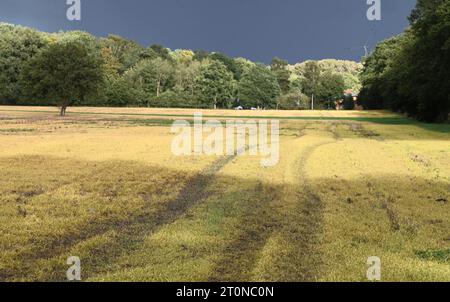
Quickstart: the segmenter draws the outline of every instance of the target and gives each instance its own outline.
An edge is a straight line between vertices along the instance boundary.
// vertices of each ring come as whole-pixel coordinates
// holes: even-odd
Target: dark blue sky
[[[97,36],[105,36],[111,32],[137,41],[146,46],[157,43],[170,48],[205,49],[209,51],[220,51],[235,57],[242,56],[256,61],[269,62],[275,56],[282,57],[293,63],[307,59],[337,58],[359,60],[364,53],[363,47],[366,42],[371,49],[379,41],[403,31],[408,24],[407,17],[417,0],[382,0],[382,21],[368,21],[366,17],[367,5],[365,0],[82,0],[82,22],[71,22],[66,19],[66,0],[0,0],[0,21],[34,27],[46,31],[77,29],[86,30]]]

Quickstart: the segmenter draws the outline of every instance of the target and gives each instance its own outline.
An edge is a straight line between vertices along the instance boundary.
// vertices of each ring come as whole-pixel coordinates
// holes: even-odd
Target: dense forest
[[[269,66],[242,58],[232,58],[219,52],[209,53],[203,50],[171,50],[159,45],[144,47],[133,41],[114,35],[102,39],[80,31],[45,33],[29,28],[0,23],[0,104],[35,105],[57,105],[65,108],[71,105],[98,106],[129,106],[199,108],[218,108],[309,109],[314,98],[314,109],[335,108],[335,100],[343,97],[343,91],[349,89],[358,92],[361,86],[358,76],[363,66],[357,62],[333,60],[311,61],[290,65],[284,60],[275,57]]]
[[[442,122],[448,120],[450,109],[450,0],[419,0],[409,19],[411,26],[402,34],[380,43],[372,54],[364,60],[364,69],[361,75],[363,87],[360,97],[365,109],[389,109],[407,114],[420,120],[428,122]]]

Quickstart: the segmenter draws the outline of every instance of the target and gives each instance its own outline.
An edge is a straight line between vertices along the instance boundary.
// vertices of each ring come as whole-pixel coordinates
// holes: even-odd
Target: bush
[[[152,101],[150,103],[152,107],[173,108],[173,107],[180,108],[208,108],[209,104],[198,101],[196,98],[190,97],[185,93],[168,90],[170,91],[163,92],[160,96],[156,98]]]
[[[309,97],[301,93],[295,92],[291,93],[289,93],[279,97],[278,101],[278,105],[279,109],[286,110],[308,110],[310,107],[310,101]]]

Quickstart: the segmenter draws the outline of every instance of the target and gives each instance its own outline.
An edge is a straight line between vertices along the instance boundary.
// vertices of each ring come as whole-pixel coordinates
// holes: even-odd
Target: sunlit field
[[[372,256],[380,257],[382,264],[382,281],[450,281],[450,125],[422,124],[388,112],[378,111],[247,111],[203,110],[204,119],[280,119],[280,163],[274,167],[262,167],[258,156],[174,156],[171,151],[172,139],[171,126],[174,119],[192,119],[195,110],[110,108],[69,108],[65,118],[58,117],[58,109],[49,107],[0,107],[0,281],[66,281],[67,259],[73,255],[81,258],[83,281],[367,281],[367,259]]]

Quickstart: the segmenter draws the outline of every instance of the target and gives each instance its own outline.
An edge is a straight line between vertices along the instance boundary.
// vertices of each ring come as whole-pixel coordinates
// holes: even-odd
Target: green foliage
[[[362,85],[360,80],[359,75],[355,75],[348,73],[340,73],[344,81],[344,90],[351,90],[355,93],[359,93],[361,91]]]
[[[200,74],[200,70],[202,63],[195,61],[192,61],[175,65],[174,77],[175,85],[174,90],[176,90],[178,94],[183,94],[191,98],[195,97],[196,89],[196,82]]]
[[[290,92],[290,93],[280,96],[280,97],[278,101],[279,109],[288,110],[308,110],[310,107],[310,101],[309,97],[299,92]]]
[[[430,122],[442,122],[448,120],[450,109],[450,57],[450,2],[442,0],[419,0],[415,9],[410,16],[411,28],[401,35],[383,42],[379,44],[374,52],[364,61],[364,70],[361,76],[363,84],[361,99],[364,106],[372,109],[386,108],[406,113],[420,120]]]
[[[237,69],[235,78],[239,81],[242,77],[243,74],[256,65],[255,63],[247,59],[243,58],[236,58],[234,59],[236,66]]]
[[[363,68],[363,64],[351,61],[330,59],[325,60],[321,60],[316,62],[319,68],[321,73],[328,72],[339,74],[344,77],[345,85],[345,90],[350,89],[357,93],[361,90],[361,84],[359,76]],[[300,63],[293,66],[293,74],[295,75],[294,80],[303,78],[303,76],[306,66],[314,61],[305,61],[307,62]]]
[[[409,60],[411,67],[406,78],[408,87],[418,87],[413,92],[411,100],[417,102],[416,110],[411,112],[420,119],[428,122],[435,121],[440,122],[448,120],[450,109],[450,25],[450,2],[445,0],[439,0],[427,1],[419,0],[411,18],[412,24],[412,31],[415,37],[414,46],[407,50]]]
[[[141,92],[145,102],[145,105],[150,106],[151,104],[151,100],[160,96],[160,94],[170,87],[170,81],[173,76],[173,67],[171,63],[158,57],[158,58],[152,60],[146,59],[139,62],[132,68],[126,72],[125,77],[129,82],[133,83],[133,87]]]
[[[318,100],[321,100],[325,102],[328,109],[329,108],[334,107],[334,101],[342,96],[345,89],[345,83],[344,79],[342,75],[333,73],[328,71],[320,75],[319,82],[317,89],[316,95]]]
[[[116,35],[109,35],[107,39],[102,39],[101,42],[102,46],[109,49],[114,57],[119,63],[119,72],[122,74],[127,70],[132,67],[144,57],[148,59],[150,57],[155,59],[157,55],[152,50],[148,50],[144,48],[134,41],[128,40]]]
[[[103,80],[102,62],[99,56],[93,55],[85,45],[79,42],[63,41],[62,42],[52,43],[29,60],[23,69],[21,80],[22,87],[30,97],[43,98],[61,107],[61,115],[64,115],[67,107],[78,101],[84,100],[88,96],[97,92]]]
[[[194,59],[195,55],[193,51],[189,50],[177,49],[177,50],[170,52],[171,60],[175,62],[177,64],[187,64],[191,63]]]
[[[317,62],[316,62],[311,61],[306,63],[303,69],[302,74],[301,85],[303,89],[303,92],[309,96],[317,95],[318,90],[320,82],[320,78],[321,72],[320,67]]]
[[[234,82],[232,73],[227,68],[224,64],[217,60],[212,60],[206,64],[202,65],[198,76],[195,85],[201,99],[210,103],[215,109],[219,106],[223,106],[232,96]]]
[[[155,45],[150,46],[150,50],[157,54],[158,57],[164,60],[171,61],[172,57],[171,57],[169,49],[157,44],[153,44]]]
[[[290,71],[286,68],[288,68],[288,62],[284,60],[278,58],[274,58],[272,61],[271,65],[271,69],[274,73],[275,74],[282,93],[285,94],[289,92],[290,90]]]
[[[401,51],[406,40],[410,38],[407,34],[403,34],[380,43],[372,54],[364,60],[364,70],[361,76],[362,82],[364,87],[361,93],[362,101],[365,108],[370,109],[380,109],[389,107],[390,93],[386,89],[385,82],[389,81],[385,78],[391,69],[392,70],[396,63],[396,58]]]
[[[0,102],[5,101],[16,101],[23,96],[19,83],[19,78],[25,64],[43,48],[48,44],[48,37],[44,34],[37,31],[19,26],[15,26],[8,24],[0,23]]]
[[[104,105],[109,106],[116,107],[120,107],[130,105],[140,105],[139,101],[145,97],[140,94],[142,92],[131,84],[132,83],[123,77],[116,77],[107,80],[106,87],[106,92]]]
[[[309,61],[295,66],[295,72],[299,77],[292,81],[291,82],[291,90],[300,89],[305,94],[314,99],[314,109],[330,109],[335,107],[335,100],[340,98],[343,96],[344,90],[351,88],[348,84],[348,77],[355,77],[353,73],[358,74],[358,64],[346,61],[328,60],[323,60],[321,61]],[[352,85],[357,85],[357,82],[352,82]]]
[[[238,97],[246,107],[275,108],[276,106],[276,100],[281,92],[276,76],[270,69],[263,65],[258,64],[245,71],[238,85]]]
[[[194,60],[198,61],[202,61],[208,58],[209,54],[206,50],[195,50],[194,53]]]
[[[172,90],[169,90],[162,93],[159,97],[155,99],[154,106],[164,108],[206,108],[204,109],[210,108],[207,102],[201,102],[196,98],[182,91],[176,87]]]
[[[322,71],[329,71],[333,73],[338,73],[343,75],[346,74],[357,76],[359,75],[363,68],[362,64],[352,61],[342,60],[328,59],[324,60],[317,61]]]
[[[235,60],[222,53],[216,52],[217,53],[213,53],[208,57],[212,60],[216,60],[224,64],[228,70],[228,71],[232,73],[235,80],[239,80],[241,76],[241,69],[240,71]]]
[[[230,108],[233,103],[247,107],[305,109],[310,97],[314,94],[319,107],[342,91],[342,83],[335,74],[342,74],[345,88],[358,87],[358,63],[345,61],[327,60],[289,65],[287,61],[274,58],[270,67],[242,58],[232,58],[217,52],[212,53],[202,50],[195,51],[180,49],[173,51],[160,45],[144,47],[134,41],[114,35],[99,39],[85,32],[73,31],[48,34],[18,26],[0,24],[0,31],[0,102],[11,104],[37,104],[44,105],[73,103],[76,98],[77,104],[93,106],[140,106],[221,108]],[[55,82],[57,88],[46,91],[38,87],[43,83],[32,83],[43,76],[48,69],[34,70],[28,69],[25,75],[22,67],[36,57],[47,45],[56,43],[61,46],[77,44],[82,45],[89,61],[94,62],[92,68],[98,71],[95,77],[103,79],[94,89],[86,86],[82,97],[73,98],[71,90],[76,88],[69,88],[70,98],[63,101],[61,97],[68,98],[58,86],[63,86],[61,82],[64,77]],[[86,85],[92,74],[87,73],[85,79],[80,75],[80,86]],[[34,61],[33,69],[44,67]],[[49,94],[59,94],[62,96],[49,98]],[[23,81],[17,81],[22,77]]]
[[[58,43],[78,43],[83,45],[91,54],[95,55],[99,55],[98,51],[101,49],[101,45],[96,37],[86,32],[80,31],[70,31],[66,32],[60,32],[56,35],[52,34],[55,41],[58,41]]]

